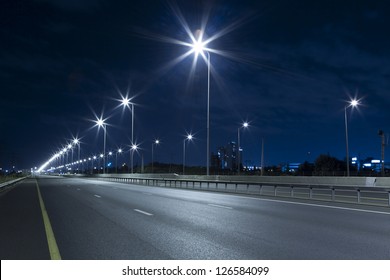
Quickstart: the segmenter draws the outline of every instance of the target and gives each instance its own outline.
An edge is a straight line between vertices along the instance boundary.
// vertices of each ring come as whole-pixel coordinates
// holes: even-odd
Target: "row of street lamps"
[[[84,160],[80,159],[80,139],[75,138],[57,153],[54,158],[63,158],[65,163],[65,153],[67,159],[66,161],[68,166],[77,164],[80,170],[80,164],[87,161],[87,159]],[[347,104],[344,109],[345,126],[346,144],[346,152],[347,174],[348,178],[350,176],[349,157],[348,123],[347,109],[356,107],[360,104],[358,100],[354,99]],[[99,118],[93,122],[95,122],[97,126],[102,128],[104,132],[103,137],[103,153],[99,155],[103,162],[103,173],[106,173],[106,157],[113,154],[111,151],[106,155],[107,128],[107,124],[103,118]],[[237,128],[237,153],[236,151],[237,159],[237,171],[240,175],[241,147],[240,139],[241,141],[240,133],[242,129],[246,129],[250,126],[248,122],[245,122]],[[186,152],[186,143],[192,141],[194,138],[192,134],[187,134],[183,141],[183,175],[185,174]],[[130,148],[131,164],[131,173],[134,173],[133,162],[134,153],[140,147],[132,141]],[[160,144],[160,140],[158,138],[152,142],[151,148],[152,158],[152,174],[154,171],[154,147]],[[134,139],[134,104],[132,103],[132,139]],[[120,154],[124,151],[120,147],[116,152],[116,174],[118,171],[118,154]],[[78,160],[74,162],[74,149],[77,145],[78,149]],[[129,98],[123,98],[121,105],[128,106],[129,102]],[[68,152],[71,151],[71,164],[69,163]],[[92,157],[96,161],[96,156]]]
[[[210,86],[211,64],[211,57],[209,51],[214,51],[205,46],[211,41],[210,37],[207,41],[203,41],[204,30],[197,30],[197,38],[191,34],[192,43],[184,43],[184,45],[188,46],[192,49],[188,53],[194,53],[196,60],[199,55],[201,55],[207,64],[207,125],[206,123],[207,130],[206,165],[207,175],[210,174],[210,124]],[[131,111],[131,147],[130,151],[131,157],[131,173],[134,172],[133,166],[134,152],[139,147],[134,142],[134,103],[127,97],[122,97],[121,104],[124,108],[129,108]],[[345,106],[345,120],[346,144],[347,177],[349,175],[349,152],[348,141],[347,108],[350,107],[356,107],[359,103],[357,99],[350,101],[349,105]],[[103,153],[103,173],[105,173],[106,167],[106,151],[107,129],[107,125],[102,117],[95,120],[96,126],[100,127],[104,130],[103,138],[104,136]],[[237,132],[238,144],[237,148],[238,168],[238,175],[240,172],[240,130],[248,127],[248,122],[244,122],[242,126],[239,127]],[[183,140],[183,175],[185,172],[185,162],[186,142],[192,140],[193,136],[190,134]],[[152,172],[154,168],[153,164],[154,160],[154,146],[159,144],[159,140],[155,140],[152,144]],[[80,162],[80,143],[78,139],[74,139],[72,143],[79,146],[79,160]],[[73,161],[73,147],[72,149],[72,163]],[[67,147],[70,149],[73,145],[69,144],[71,147]]]
[[[210,86],[211,64],[211,59],[209,51],[213,51],[205,46],[212,40],[210,39],[203,41],[204,30],[197,30],[197,39],[192,33],[190,37],[191,37],[192,43],[184,43],[184,45],[189,46],[192,50],[187,54],[194,53],[195,55],[195,60],[200,54],[207,63],[207,125],[206,123],[207,131],[207,137],[206,160],[206,165],[207,175],[209,175],[210,165]],[[132,117],[131,150],[131,171],[133,174],[133,156],[135,149],[136,151],[137,146],[134,142],[134,103],[130,102],[132,100],[124,96],[121,101],[121,104],[125,107],[131,108]],[[97,126],[103,128],[104,132],[104,141],[103,154],[106,155],[106,148],[107,126],[103,118],[98,118],[95,122]],[[185,156],[185,142],[192,139],[192,135],[188,135],[184,141],[183,156],[183,172],[184,174]],[[153,153],[154,145],[158,144],[157,139],[152,145],[152,155]],[[104,159],[104,167],[103,171],[105,174],[105,156]]]

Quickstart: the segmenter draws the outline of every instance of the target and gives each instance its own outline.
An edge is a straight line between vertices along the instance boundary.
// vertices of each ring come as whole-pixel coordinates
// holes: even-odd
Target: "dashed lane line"
[[[207,204],[210,206],[220,208],[232,210],[233,208],[228,206],[213,204]]]
[[[153,216],[153,214],[137,209],[134,209],[134,211],[135,211],[142,214],[149,216]]]

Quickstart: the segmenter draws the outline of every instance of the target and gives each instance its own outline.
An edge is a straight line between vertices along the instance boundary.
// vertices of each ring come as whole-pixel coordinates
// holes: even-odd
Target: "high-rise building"
[[[226,146],[222,147],[219,148],[216,155],[214,155],[214,166],[218,168],[219,169],[226,170],[230,170],[234,171],[237,170],[238,163],[237,150],[237,146],[235,142],[229,142]],[[239,149],[240,155],[240,160],[242,163],[242,149]]]

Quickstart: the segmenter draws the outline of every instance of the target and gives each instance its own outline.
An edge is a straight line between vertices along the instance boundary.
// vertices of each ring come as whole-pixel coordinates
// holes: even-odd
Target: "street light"
[[[237,160],[238,164],[237,162],[238,167],[237,171],[239,176],[240,172],[241,163],[240,148],[240,131],[242,128],[246,128],[250,125],[249,124],[248,122],[244,122],[238,129],[238,139],[237,146],[238,144],[237,151]]]
[[[191,141],[193,139],[193,135],[189,134],[184,138],[183,143],[183,175],[185,175],[185,164],[186,148],[186,141]]]
[[[93,156],[93,162],[92,166],[93,164],[92,169],[92,174],[96,173],[94,172],[95,166],[94,165],[97,158],[96,156]]]
[[[79,169],[80,153],[80,140],[78,138],[74,138],[73,140],[73,144],[76,145],[78,145],[78,152],[77,169]],[[72,150],[72,162],[73,160],[73,148]]]
[[[68,144],[66,148],[67,148],[67,163],[69,166],[69,150],[72,149],[72,154],[73,152],[72,145],[70,144]]]
[[[117,163],[118,153],[122,153],[122,149],[118,149],[116,153],[116,173],[118,173],[118,167],[117,169],[118,165]]]
[[[101,166],[101,160],[102,158],[104,163],[104,154],[100,154],[99,166],[100,164]],[[103,174],[104,172],[104,164],[103,166]],[[100,167],[98,168],[100,169]],[[99,171],[100,174],[100,170]]]
[[[109,155],[110,157],[114,154],[110,151],[107,156],[107,162],[109,160],[108,157]],[[111,166],[110,162],[106,163],[110,166]],[[108,169],[107,168],[107,173],[109,173]]]
[[[130,108],[129,104],[130,106],[131,104],[131,112],[132,114],[131,119],[132,125],[131,138],[131,142],[133,146],[134,140],[134,103],[130,102],[132,100],[127,97],[122,97],[121,104],[122,105],[125,107],[126,107]],[[133,174],[133,153],[131,153],[131,168]]]
[[[154,145],[158,146],[157,145],[161,142],[157,139],[152,143],[152,173],[154,173]]]
[[[89,170],[89,162],[91,162],[91,170],[93,165],[92,158],[90,157],[88,157],[87,168],[87,172],[91,172]],[[89,173],[92,174],[92,173],[93,172]]]
[[[130,152],[131,154],[131,159],[133,159],[134,152],[137,151],[138,147],[138,146],[137,144],[133,144],[132,143]],[[131,173],[132,173],[134,172],[133,167],[133,163],[132,161],[131,168]]]
[[[103,153],[103,174],[105,174],[105,165],[106,149],[106,137],[107,131],[106,127],[107,125],[102,118],[100,118],[95,121],[95,122],[98,127],[102,127],[104,131],[104,136]]]
[[[350,107],[354,108],[355,107],[359,105],[359,101],[355,99],[354,99],[350,101],[349,100],[349,104],[345,106],[345,110],[344,114],[345,118],[345,124],[346,142],[346,154],[347,172],[347,177],[351,176],[350,175],[349,162],[349,152],[348,127],[347,122],[348,124],[347,115],[347,108]]]
[[[205,59],[205,57],[204,53],[206,53],[207,55],[208,79],[207,86],[207,147],[206,151],[207,155],[206,154],[207,164],[207,175],[209,175],[210,163],[210,153],[209,149],[210,143],[210,93],[210,53],[207,51],[206,46],[208,42],[203,41],[203,31],[201,31],[197,34],[199,35],[197,39],[193,38],[193,41],[191,45],[194,53],[196,58],[200,53]]]

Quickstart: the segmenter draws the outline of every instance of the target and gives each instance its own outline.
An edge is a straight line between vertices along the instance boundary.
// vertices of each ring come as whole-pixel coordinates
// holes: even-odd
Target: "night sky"
[[[195,139],[187,147],[187,164],[206,166],[207,65],[200,55],[194,64],[194,53],[178,60],[191,49],[176,42],[192,42],[184,26],[194,33],[206,23],[204,38],[215,39],[206,46],[211,49],[210,126],[210,152],[216,152],[217,148],[237,139],[237,130],[245,120],[250,123],[249,128],[240,130],[244,164],[260,165],[262,139],[264,139],[264,159],[266,165],[293,162],[313,161],[321,154],[329,154],[340,159],[345,159],[345,135],[344,108],[353,97],[359,99],[360,107],[347,109],[349,136],[349,155],[354,156],[380,158],[381,144],[378,129],[390,134],[390,3],[386,1],[329,0],[309,1],[167,1],[44,0],[30,1],[1,1],[0,18],[0,87],[1,91],[0,112],[0,167],[6,169],[16,164],[17,168],[38,167],[74,137],[82,138],[81,151],[84,157],[103,151],[103,131],[94,127],[96,116],[105,118],[108,125],[107,151],[121,147],[128,150],[131,137],[131,111],[120,106],[121,95],[130,97],[135,104],[135,138],[147,165],[151,160],[151,149],[154,139],[159,138],[162,144],[154,148],[156,161],[182,164],[183,140],[187,133],[193,133]]]

